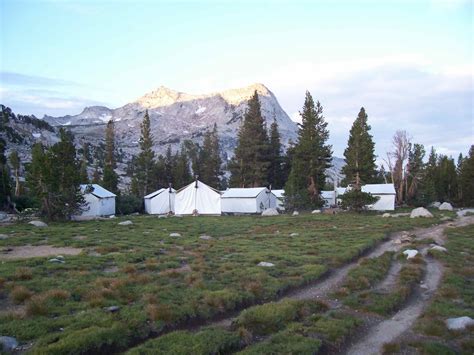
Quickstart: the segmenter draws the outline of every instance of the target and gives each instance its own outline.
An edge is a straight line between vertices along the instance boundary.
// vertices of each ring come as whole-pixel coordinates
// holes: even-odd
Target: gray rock
[[[169,236],[172,237],[181,237],[181,234],[179,233],[170,233]]]
[[[445,321],[445,322],[449,330],[464,330],[466,327],[474,325],[474,319],[471,318],[467,316],[462,316],[464,317],[450,318]]]
[[[7,213],[0,211],[0,221],[2,221],[8,218],[8,217]]]
[[[34,221],[30,221],[28,224],[38,227],[46,227],[49,226],[45,223],[41,221],[37,220],[32,220]]]
[[[474,209],[463,209],[456,212],[458,217],[462,217],[470,213],[470,214],[474,214]]]
[[[408,249],[404,251],[403,254],[407,256],[407,260],[408,259],[414,258],[417,254],[418,255],[419,252],[417,250],[413,249]]]
[[[423,207],[418,207],[420,208],[416,208],[411,211],[410,218],[416,218],[420,217],[427,218],[433,218],[433,215],[428,210]]]
[[[291,232],[290,237],[294,237],[299,236],[299,233],[292,233]]]
[[[263,216],[275,216],[279,215],[279,213],[277,209],[273,208],[269,208],[265,210],[260,214]]]
[[[438,208],[440,210],[449,211],[453,211],[453,208],[451,204],[447,202],[443,202]]]
[[[444,247],[437,245],[433,246],[429,249],[431,250],[434,250],[442,252],[447,252],[447,249]]]
[[[291,214],[294,216],[298,216],[299,214],[299,212],[297,211],[295,211]]]
[[[158,215],[158,218],[166,218],[169,216],[165,215]]]
[[[442,204],[441,203],[437,201],[432,203],[428,206],[434,208],[440,208],[438,207]]]
[[[120,310],[120,307],[118,306],[111,306],[106,308],[107,311],[112,313],[116,312]]]
[[[118,225],[124,226],[133,225],[133,222],[129,220],[125,220],[127,221],[119,222]]]
[[[114,215],[110,215],[109,218],[112,219],[116,218],[116,216]]]
[[[276,266],[272,263],[268,262],[261,262],[256,266],[267,267],[271,267]]]
[[[6,336],[0,336],[0,350],[2,350],[6,352],[11,352],[17,348],[18,347],[18,343],[16,339],[12,337]]]
[[[52,263],[65,263],[65,261],[57,258],[54,258],[47,260]]]
[[[204,240],[212,240],[213,238],[211,236],[207,235],[202,235],[198,238]]]
[[[321,210],[317,209],[315,210],[314,210],[310,213],[315,214],[320,214],[321,212]]]
[[[9,238],[9,236],[4,234],[0,234],[0,240],[4,240]]]
[[[382,217],[385,218],[390,218],[391,216],[391,214],[389,213],[386,213],[382,214]]]

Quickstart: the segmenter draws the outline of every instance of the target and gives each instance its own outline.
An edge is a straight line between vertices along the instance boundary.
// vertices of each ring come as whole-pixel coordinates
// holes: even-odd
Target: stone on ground
[[[450,203],[446,202],[443,202],[438,208],[439,210],[452,211],[453,211],[453,207]]]
[[[7,352],[11,352],[17,348],[18,347],[18,343],[16,339],[12,337],[6,336],[0,336],[0,350]]]
[[[107,307],[106,311],[107,309],[107,311],[112,313],[116,312],[120,310],[120,307],[118,306],[109,306],[111,307]]]
[[[260,214],[263,216],[275,216],[279,215],[279,213],[277,209],[273,208],[269,208],[265,210]]]
[[[291,232],[290,237],[294,237],[299,236],[299,233],[292,233]]]
[[[261,262],[256,266],[267,267],[271,267],[276,266],[272,263],[268,262]]]
[[[133,222],[129,220],[125,220],[127,221],[119,222],[118,225],[124,226],[133,225]]]
[[[438,208],[441,204],[441,203],[437,201],[432,203],[428,206],[434,208]]]
[[[181,237],[181,234],[179,233],[170,233],[169,236],[172,237]]]
[[[432,218],[433,216],[427,209],[423,207],[418,207],[420,208],[416,208],[411,211],[410,218],[416,218],[420,217],[427,218]]]
[[[418,251],[414,249],[408,249],[404,251],[403,254],[407,256],[407,259],[410,259],[415,257],[418,253]]]
[[[315,210],[314,211],[313,209],[312,214],[320,214],[321,212],[321,210],[317,209]]]
[[[65,263],[65,261],[61,259],[56,258],[52,258],[52,259],[47,260],[52,263]]]
[[[44,222],[37,220],[32,220],[34,221],[30,221],[29,224],[37,227],[47,227],[48,225]]]
[[[457,212],[457,216],[462,217],[468,214],[468,213],[473,214],[474,214],[474,209],[463,209],[458,211]]]
[[[391,217],[391,214],[389,213],[383,213],[382,216],[383,218],[387,218]]]
[[[291,214],[294,216],[300,215],[299,214],[299,212],[297,211],[295,211]]]
[[[209,240],[213,239],[211,236],[207,235],[202,235],[198,238],[204,240]]]
[[[466,327],[474,325],[474,319],[471,318],[467,316],[462,316],[464,317],[451,318],[447,319],[446,322],[447,328],[451,330],[464,330]]]
[[[0,240],[4,240],[9,238],[9,236],[4,234],[0,234]]]
[[[444,247],[437,245],[433,246],[429,249],[438,251],[443,252],[447,252],[447,249]]]

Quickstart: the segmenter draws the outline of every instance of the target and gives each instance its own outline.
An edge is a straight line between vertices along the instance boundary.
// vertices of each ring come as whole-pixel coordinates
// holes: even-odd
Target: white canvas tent
[[[192,215],[196,214],[203,215],[221,215],[221,196],[220,192],[197,180],[177,191],[175,199],[175,214],[180,215]]]
[[[115,214],[115,199],[116,195],[100,186],[96,184],[80,184],[81,192],[83,193],[86,204],[85,208],[80,215],[75,217],[88,217],[109,216]]]
[[[396,192],[393,184],[368,184],[361,187],[362,191],[370,194],[375,197],[379,197],[379,200],[372,205],[366,206],[371,210],[383,211],[390,210],[395,210],[395,196]]]
[[[276,197],[276,208],[282,211],[286,210],[285,209],[285,199],[284,195],[285,191],[282,189],[278,189],[280,190],[272,190],[272,192]]]
[[[149,194],[144,197],[145,208],[145,212],[149,214],[163,214],[174,213],[174,206],[175,202],[176,190],[170,187],[171,188],[163,188]]]
[[[221,197],[221,207],[223,213],[247,213],[249,214],[260,213],[268,208],[276,208],[276,197],[272,192],[272,191],[265,187],[257,187],[255,188],[231,188],[225,191]]]

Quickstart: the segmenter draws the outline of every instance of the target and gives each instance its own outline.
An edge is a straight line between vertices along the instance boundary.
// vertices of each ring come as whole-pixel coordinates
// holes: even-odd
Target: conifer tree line
[[[227,163],[222,161],[217,125],[204,133],[201,144],[186,139],[175,152],[168,146],[165,155],[156,155],[149,113],[145,112],[141,127],[138,153],[129,164],[126,172],[131,181],[126,189],[119,190],[120,179],[116,170],[118,161],[122,161],[123,153],[116,147],[114,122],[108,122],[103,143],[96,146],[84,143],[76,152],[73,135],[61,127],[59,133],[60,141],[49,148],[37,142],[32,148],[32,161],[24,164],[15,150],[6,157],[6,141],[0,138],[0,203],[5,207],[13,205],[19,208],[34,205],[49,219],[66,219],[85,207],[79,184],[97,183],[118,195],[119,213],[131,212],[130,205],[142,206],[144,196],[162,187],[181,188],[196,178],[217,189],[229,187],[253,187],[270,186],[274,189],[284,189],[288,208],[292,210],[322,207],[321,190],[334,188],[327,184],[325,171],[331,166],[332,148],[328,143],[329,132],[322,105],[307,92],[302,107],[297,139],[284,152],[276,118],[268,128],[262,114],[259,97],[256,91],[250,99],[239,130],[233,158]],[[412,142],[407,132],[397,131],[393,138],[393,147],[384,160],[386,164],[377,169],[374,143],[366,110],[361,108],[351,127],[344,155],[345,165],[342,172],[345,176],[341,186],[351,185],[351,190],[344,198],[345,205],[357,210],[374,201],[371,196],[360,191],[363,185],[374,183],[394,183],[397,205],[424,206],[434,201],[448,201],[460,206],[474,206],[474,145],[466,156],[460,155],[456,160],[439,153],[432,147],[427,157],[424,145]],[[20,184],[20,172],[26,169],[26,185]],[[227,168],[230,174],[228,180],[224,172]]]

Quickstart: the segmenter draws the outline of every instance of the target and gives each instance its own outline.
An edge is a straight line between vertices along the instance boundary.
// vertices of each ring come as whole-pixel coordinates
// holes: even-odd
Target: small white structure
[[[336,205],[336,191],[321,191],[321,197],[325,202],[325,207],[330,207]]]
[[[387,210],[391,211],[395,210],[395,198],[396,192],[393,184],[368,184],[362,186],[361,190],[366,193],[370,193],[373,197],[379,197],[379,200],[372,205],[367,205],[368,209],[372,210],[383,211],[387,211]]]
[[[100,186],[96,184],[80,184],[81,191],[84,195],[86,203],[85,209],[81,213],[80,217],[88,217],[109,216],[115,214],[115,201],[116,195]]]
[[[178,215],[221,215],[221,196],[220,192],[205,184],[197,180],[182,188],[176,192],[175,203],[175,214]]]
[[[176,190],[170,187],[171,188],[163,188],[149,194],[144,197],[145,208],[145,212],[149,214],[163,214],[174,213],[174,206],[175,202]]]
[[[255,188],[230,188],[224,192],[221,198],[221,203],[222,213],[240,213],[251,214],[260,213],[266,209],[271,208],[276,208],[277,204],[277,198],[272,192],[272,191],[265,187],[257,187]]]
[[[278,189],[280,190],[272,190],[272,193],[275,195],[276,199],[276,208],[281,211],[284,211],[285,209],[285,195],[284,197],[285,191],[282,189]]]

